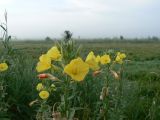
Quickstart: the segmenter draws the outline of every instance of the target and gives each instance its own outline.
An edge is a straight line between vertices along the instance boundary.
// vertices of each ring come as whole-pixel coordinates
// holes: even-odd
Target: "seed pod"
[[[104,87],[103,86],[102,91],[100,96],[100,100],[105,100],[103,99],[109,95],[108,90],[108,88]]]
[[[34,104],[38,102],[37,98],[36,100],[30,102],[29,105],[30,107]]]
[[[92,75],[94,76],[92,77],[95,77],[101,73],[101,70],[96,70],[98,71],[94,71]]]
[[[104,114],[104,109],[102,108],[100,108],[100,114]]]
[[[61,120],[62,119],[61,114],[60,112],[54,112],[52,113],[53,119],[54,120]]]
[[[54,81],[59,81],[59,79],[51,74],[48,73],[47,76],[48,74],[48,78]]]
[[[110,70],[111,73],[116,80],[119,80],[120,78],[117,72],[116,72],[112,70]]]
[[[103,95],[101,94],[100,96],[100,100],[103,100]]]
[[[104,97],[108,96],[108,88],[104,87],[102,89],[103,94],[103,98],[106,98]]]

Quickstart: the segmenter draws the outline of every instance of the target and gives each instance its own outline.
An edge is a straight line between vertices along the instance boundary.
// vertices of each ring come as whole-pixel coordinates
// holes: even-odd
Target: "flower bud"
[[[51,74],[47,73],[49,74],[47,74],[49,79],[55,81],[59,81],[59,79]]]
[[[103,95],[101,94],[100,96],[100,100],[103,100]]]
[[[42,73],[44,74],[39,74],[38,77],[40,79],[44,79],[49,77],[48,74]]]
[[[29,105],[30,106],[31,106],[36,103],[38,102],[37,98],[36,100],[30,102]]]

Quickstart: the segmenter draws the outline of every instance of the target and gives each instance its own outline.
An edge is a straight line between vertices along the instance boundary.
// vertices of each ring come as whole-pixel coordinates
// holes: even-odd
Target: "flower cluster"
[[[112,62],[111,59],[110,55],[106,54],[105,54],[101,56],[99,55],[95,56],[94,52],[92,50],[87,56],[85,61],[81,60],[83,59],[79,57],[72,60],[64,67],[64,73],[68,74],[73,80],[78,81],[82,81],[85,77],[89,71],[89,68],[95,71],[100,69],[100,64],[103,65],[108,64]],[[38,72],[42,72],[49,69],[55,65],[52,65],[52,61],[59,61],[63,57],[60,52],[56,46],[54,46],[46,53],[48,54],[42,54],[44,55],[40,56],[39,61],[36,68]],[[122,64],[124,59],[126,58],[126,55],[123,53],[118,52],[116,57],[114,61],[120,64]]]
[[[72,78],[70,79],[76,81],[80,81],[84,80],[85,76],[88,74],[89,70],[89,69],[93,70],[96,75],[97,71],[100,71],[101,67],[101,65],[111,64],[111,62],[116,62],[120,64],[122,64],[124,59],[126,58],[126,55],[123,53],[118,52],[114,59],[116,60],[111,60],[111,56],[108,54],[103,54],[102,56],[98,55],[96,56],[92,50],[87,56],[85,60],[84,60],[80,57],[73,59],[67,64],[66,65],[62,65],[62,73],[65,73]],[[53,65],[54,61],[56,61],[61,62],[61,61],[63,57],[62,55],[56,46],[53,46],[47,53],[40,56],[39,61],[36,68],[37,70],[37,72],[43,72],[50,69],[52,67],[56,65]],[[39,95],[42,99],[46,99],[49,97],[49,93],[46,88],[43,84],[44,83],[39,83],[36,88],[37,88],[38,91],[40,91]],[[39,78],[41,79],[45,78],[49,78],[50,77],[46,74],[40,74]],[[52,77],[53,79],[53,76]]]
[[[89,69],[93,70],[95,71],[100,69],[100,64],[99,66],[100,62],[102,65],[108,64],[112,61],[111,60],[110,56],[106,54],[100,57],[99,55],[97,56],[96,57],[93,51],[91,51],[87,56],[85,62],[81,59],[83,58],[78,57],[78,58],[71,60],[71,62],[65,66],[64,71],[64,72],[70,76],[71,76],[72,79],[76,81],[80,81],[84,80],[85,77],[89,71]]]
[[[39,73],[38,78],[42,81],[38,83],[36,87],[37,91],[39,91],[39,97],[44,100],[45,100],[49,97],[50,93],[50,92],[55,91],[56,91],[56,88],[54,84],[48,84],[48,79],[52,79],[56,80],[55,77],[50,74],[40,74]]]
[[[126,58],[126,55],[123,53],[117,52],[117,55],[115,61],[116,62],[120,64],[122,64],[124,59]]]
[[[61,59],[61,54],[57,47],[55,46],[51,48],[47,53],[40,56],[39,61],[37,65],[36,69],[38,72],[42,72],[51,68],[52,64],[50,63],[53,61],[57,61]]]
[[[71,62],[65,66],[64,71],[64,72],[70,76],[71,76],[72,79],[76,81],[80,81],[84,80],[85,77],[89,71],[89,69],[93,70],[95,74],[94,75],[98,72],[98,73],[100,72],[96,70],[99,70],[101,68],[100,65],[104,65],[109,64],[112,62],[110,55],[106,54],[105,54],[101,56],[99,55],[95,56],[94,52],[92,50],[87,56],[85,62],[79,57],[75,59],[71,60]],[[113,59],[113,62],[118,62],[116,63],[122,64],[124,59],[125,59],[126,55],[123,53],[118,52],[116,57],[114,61]]]
[[[81,84],[77,85],[78,82],[84,81],[82,84],[83,85],[87,80],[86,76],[94,77],[95,77],[100,74],[107,73],[105,78],[104,76],[104,78],[102,90],[100,93],[100,104],[102,105],[100,108],[107,111],[106,105],[107,103],[110,90],[109,89],[110,83],[109,81],[110,77],[111,77],[119,81],[121,80],[122,76],[121,72],[122,70],[118,67],[121,67],[126,57],[125,53],[118,52],[116,53],[113,51],[104,52],[103,54],[96,54],[92,51],[91,50],[85,58],[80,56],[80,52],[79,51],[72,40],[67,41],[69,42],[61,42],[58,47],[54,46],[45,53],[47,54],[42,54],[39,58],[39,60],[37,64],[36,69],[39,74],[38,77],[41,81],[37,84],[36,89],[38,91],[38,95],[40,99],[37,99],[31,102],[30,106],[31,105],[35,103],[40,103],[40,109],[39,107],[40,115],[38,111],[37,116],[41,117],[42,119],[46,115],[51,115],[51,113],[46,113],[47,112],[51,110],[51,105],[49,98],[52,99],[55,94],[60,99],[54,103],[53,112],[52,114],[54,119],[56,113],[59,113],[61,117],[59,117],[59,119],[63,118],[67,119],[68,117],[68,113],[71,112],[71,107],[74,107],[73,108],[78,105],[73,106],[69,103],[72,103],[72,100],[75,101],[75,93],[80,95],[82,93],[79,90],[78,86],[81,85]],[[42,116],[41,112],[45,113],[43,114]],[[117,66],[116,64],[121,64]],[[47,72],[48,73],[43,73],[43,72]]]
[[[40,56],[39,59],[39,63],[38,61],[37,66],[36,68],[37,72],[42,72],[48,70],[55,65],[52,65],[52,62],[56,61],[60,61],[61,59],[61,54],[57,47],[55,46],[54,46],[50,49],[49,49],[47,53]],[[55,86],[56,85],[52,84],[50,86],[47,84],[47,80],[44,80],[45,79],[49,79],[47,78],[54,79],[56,80],[57,79],[50,74],[41,74],[37,76],[39,77],[39,79],[43,80],[40,84],[39,82],[36,87],[37,91],[39,91],[39,94],[40,98],[44,100],[48,98],[50,94],[49,92],[54,91],[56,90]]]

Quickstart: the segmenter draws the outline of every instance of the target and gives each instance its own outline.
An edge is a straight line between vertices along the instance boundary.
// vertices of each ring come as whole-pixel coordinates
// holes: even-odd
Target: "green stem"
[[[105,96],[104,100],[103,101],[103,106],[104,112],[103,119],[106,120],[107,119],[107,115],[109,106],[109,96]],[[107,90],[108,89],[109,85],[109,74],[106,74],[105,78],[105,82],[104,86],[106,89]],[[109,73],[110,68],[111,67],[107,65],[106,69],[107,67],[106,72],[107,73]],[[107,92],[109,91],[105,91]]]

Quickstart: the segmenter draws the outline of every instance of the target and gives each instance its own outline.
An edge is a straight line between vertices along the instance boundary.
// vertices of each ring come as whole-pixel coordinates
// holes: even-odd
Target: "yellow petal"
[[[99,55],[96,57],[96,62],[99,63],[101,58]]]
[[[99,68],[99,66],[95,56],[93,52],[91,51],[88,55],[85,62],[87,63],[92,70],[98,70]]]
[[[42,54],[44,55],[41,55],[39,59],[40,61],[41,62],[51,64],[51,60],[49,56],[46,54]]]
[[[51,64],[43,62],[38,62],[37,67],[36,68],[37,72],[42,72],[51,68]]]
[[[48,56],[53,60],[58,60],[62,57],[61,56],[60,52],[56,46],[55,46],[51,48],[47,53]]]

